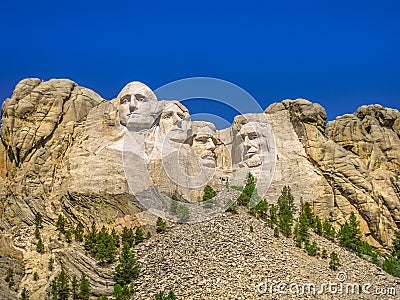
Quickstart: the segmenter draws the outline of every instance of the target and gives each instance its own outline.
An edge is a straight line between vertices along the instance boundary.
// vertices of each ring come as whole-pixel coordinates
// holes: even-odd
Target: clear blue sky
[[[93,89],[108,100],[114,98],[125,84],[134,80],[142,81],[154,89],[174,80],[195,76],[207,76],[221,78],[241,86],[255,97],[263,108],[274,102],[289,98],[305,98],[321,104],[326,108],[329,120],[340,114],[353,112],[359,105],[376,103],[400,109],[400,1],[241,1],[207,1],[92,1],[2,1],[0,5],[0,101],[10,96],[16,83],[25,77],[36,77],[46,80],[53,78],[70,78],[80,85]],[[192,113],[211,112],[216,108],[211,105],[189,104]],[[234,112],[228,111],[224,117],[231,121]]]

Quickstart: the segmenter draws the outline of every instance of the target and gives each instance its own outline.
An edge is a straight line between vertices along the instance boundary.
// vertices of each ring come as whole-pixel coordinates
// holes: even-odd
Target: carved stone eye
[[[140,102],[145,100],[145,96],[144,96],[140,94],[136,94],[135,96],[136,100],[140,101]]]
[[[127,95],[123,96],[120,100],[120,104],[125,104],[131,101],[131,95]]]

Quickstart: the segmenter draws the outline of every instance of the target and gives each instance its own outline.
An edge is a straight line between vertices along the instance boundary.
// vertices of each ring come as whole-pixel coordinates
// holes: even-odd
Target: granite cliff
[[[34,299],[43,299],[56,272],[47,271],[46,266],[50,256],[56,259],[56,271],[62,266],[72,273],[86,272],[92,284],[92,290],[95,295],[109,293],[112,288],[112,269],[100,266],[79,247],[55,239],[55,222],[62,213],[72,225],[80,221],[88,228],[93,221],[108,228],[117,228],[142,226],[153,233],[156,216],[146,211],[132,191],[132,186],[127,179],[123,153],[124,139],[131,128],[137,128],[141,124],[147,135],[143,141],[146,157],[133,153],[132,175],[140,193],[152,184],[166,194],[176,194],[184,202],[196,202],[201,198],[205,183],[219,191],[224,189],[231,174],[238,170],[257,172],[262,164],[266,165],[273,157],[274,165],[266,173],[273,176],[268,184],[268,192],[262,195],[271,203],[276,202],[283,186],[290,185],[298,206],[301,200],[310,202],[316,214],[329,221],[338,229],[354,212],[360,221],[364,239],[374,246],[385,250],[391,247],[395,232],[400,224],[400,111],[375,105],[362,106],[354,114],[344,115],[326,124],[326,111],[319,105],[303,99],[287,100],[270,105],[263,114],[252,116],[237,116],[230,128],[219,131],[206,122],[191,122],[188,110],[179,103],[167,100],[158,101],[150,89],[137,83],[127,86],[115,99],[107,101],[91,90],[84,88],[69,80],[55,79],[45,82],[35,79],[26,79],[17,84],[11,98],[5,100],[2,107],[2,123],[0,135],[0,208],[1,252],[0,269],[5,270],[11,265],[16,271],[15,281],[18,288],[29,286]],[[160,140],[167,154],[174,153],[174,142],[185,142],[187,152],[182,167],[187,172],[201,172],[203,165],[216,169],[208,182],[189,182],[182,188],[161,169],[165,152],[159,151]],[[274,142],[267,145],[270,155],[252,155],[246,160],[237,152],[241,143],[237,136],[250,134],[246,127],[249,123],[257,128],[261,128],[268,123],[263,140]],[[124,106],[147,98],[146,123],[136,123],[124,119]],[[45,255],[36,255],[33,233],[34,215],[41,212],[44,221],[43,238],[45,242]],[[175,123],[167,123],[175,118],[181,118],[182,128],[190,127],[190,138],[181,140],[178,133],[173,134],[165,148],[165,140]],[[139,163],[143,160],[149,161],[147,168],[153,183],[142,179]],[[0,294],[15,299],[18,292],[9,291],[4,280],[0,277]],[[33,288],[32,275],[36,271],[41,279]]]

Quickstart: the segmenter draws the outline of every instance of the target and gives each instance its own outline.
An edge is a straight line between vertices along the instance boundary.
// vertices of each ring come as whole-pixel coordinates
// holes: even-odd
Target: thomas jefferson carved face
[[[201,164],[206,167],[213,168],[216,166],[216,156],[214,152],[216,147],[217,142],[215,137],[216,133],[216,130],[213,124],[206,122],[192,122],[193,139],[192,144],[192,149],[197,156],[200,160]]]
[[[137,130],[148,129],[154,123],[156,116],[157,104],[158,102],[156,97],[152,91],[145,85],[139,82],[132,82],[125,86],[118,96],[120,106],[119,111],[120,123],[130,129]]]
[[[169,139],[176,142],[184,142],[187,138],[187,134],[190,120],[190,116],[188,111],[180,102],[176,101],[166,101],[165,106],[161,114],[159,124],[161,133],[164,135],[168,135]]]

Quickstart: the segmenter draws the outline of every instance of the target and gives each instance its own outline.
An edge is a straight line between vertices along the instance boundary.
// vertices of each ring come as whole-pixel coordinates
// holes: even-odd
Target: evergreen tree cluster
[[[103,226],[100,231],[97,231],[95,222],[93,222],[91,228],[91,229],[85,237],[84,246],[88,253],[98,261],[102,264],[107,263],[113,262],[117,253],[117,247],[119,246],[119,242],[120,238],[113,228],[111,233]]]
[[[90,300],[90,285],[89,281],[84,273],[82,273],[79,282],[74,275],[71,281],[67,273],[62,269],[59,275],[52,281],[51,286],[51,299],[56,300],[67,300],[72,298],[74,300]]]

